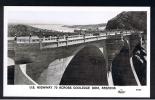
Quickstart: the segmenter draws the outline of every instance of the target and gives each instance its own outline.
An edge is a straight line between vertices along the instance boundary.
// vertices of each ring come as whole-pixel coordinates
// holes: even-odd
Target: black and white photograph
[[[28,6],[4,6],[4,60],[3,77],[4,83],[3,88],[4,96],[21,96],[58,97],[90,97],[88,96],[96,97],[150,97],[150,7],[82,7],[63,7],[59,6],[55,7],[49,6],[50,7]],[[13,92],[18,90],[18,93]]]

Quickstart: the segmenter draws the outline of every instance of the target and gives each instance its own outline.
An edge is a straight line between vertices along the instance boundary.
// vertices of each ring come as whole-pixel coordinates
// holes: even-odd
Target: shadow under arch
[[[103,54],[99,49],[98,47],[92,45],[88,45],[79,50],[69,63],[61,79],[60,85],[108,85],[107,79],[107,75],[106,62]]]

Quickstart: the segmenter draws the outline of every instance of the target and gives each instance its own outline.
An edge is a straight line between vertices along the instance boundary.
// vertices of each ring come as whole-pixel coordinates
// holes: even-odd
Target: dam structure
[[[124,81],[122,85],[141,85],[140,80],[134,68],[130,66],[126,66],[113,68],[112,64],[117,55],[119,54],[122,48],[126,48],[129,52],[128,51],[126,57],[130,65],[130,58],[133,54],[132,53],[135,47],[139,44],[141,44],[141,36],[144,34],[143,31],[127,30],[121,31],[116,30],[112,31],[99,32],[97,35],[89,34],[84,34],[65,36],[67,35],[57,37],[57,36],[40,37],[34,36],[16,37],[12,37],[8,39],[8,58],[12,60],[13,64],[8,64],[8,84],[21,85],[23,84],[26,85],[67,85],[118,85],[112,82],[114,80],[119,82],[120,80],[116,77],[120,77],[120,79]],[[121,75],[119,76],[113,74],[114,70],[119,70]]]

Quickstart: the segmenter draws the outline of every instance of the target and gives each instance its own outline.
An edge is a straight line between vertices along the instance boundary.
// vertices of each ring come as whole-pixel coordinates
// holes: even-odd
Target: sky
[[[9,19],[7,20],[11,23],[39,23],[37,24],[41,23],[45,24],[45,23],[49,24],[47,23],[56,24],[70,24],[68,25],[77,24],[92,24],[103,23],[107,23],[108,20],[114,17],[119,13],[117,12],[82,12],[78,11],[76,12],[35,12],[31,11],[33,12],[14,12],[9,14]]]
[[[49,11],[39,12],[27,11],[23,12],[19,11],[17,12],[13,12],[9,13],[9,16],[8,21],[11,23],[41,23],[45,24],[43,23],[51,24],[49,23],[54,24],[65,24],[69,25],[80,24],[94,24],[103,23],[107,23],[107,21],[114,17],[118,14],[121,12],[118,12],[87,12],[73,11],[67,12],[61,11],[57,12]]]
[[[23,7],[5,7],[5,15],[7,19],[8,23],[19,23],[36,24],[58,24],[75,25],[81,25],[92,24],[107,23],[108,21],[109,20],[117,15],[123,11],[127,10],[124,8],[114,7],[116,8],[102,7],[29,7],[31,6],[26,7],[22,6]]]

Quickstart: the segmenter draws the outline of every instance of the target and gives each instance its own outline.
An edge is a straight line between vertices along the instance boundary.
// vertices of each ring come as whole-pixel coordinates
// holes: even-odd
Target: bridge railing
[[[56,36],[52,37],[52,36],[40,38],[36,36],[26,37],[16,37],[16,42],[17,44],[28,43],[26,44],[35,43],[40,43],[41,47],[44,48],[49,47],[50,44],[50,47],[56,47],[65,46],[72,45],[76,44],[89,42],[105,39],[117,36],[118,35],[123,36],[130,35],[134,33],[134,34],[137,33],[142,33],[142,31],[128,30],[124,31],[110,31],[102,32],[97,35],[91,34],[93,33],[88,34],[87,32],[87,34],[83,34],[67,36],[63,35],[65,36]],[[12,38],[14,37],[8,39],[9,41],[14,39]]]
[[[107,36],[104,34],[96,36],[92,35],[86,35],[88,36],[83,35],[75,36],[70,36],[66,38],[60,39],[59,39],[56,41],[51,43],[48,41],[44,42],[46,41],[42,41],[42,48],[47,48],[52,47],[50,48],[54,47],[52,48],[57,47],[65,46],[77,44],[90,42],[99,40],[106,39]]]

